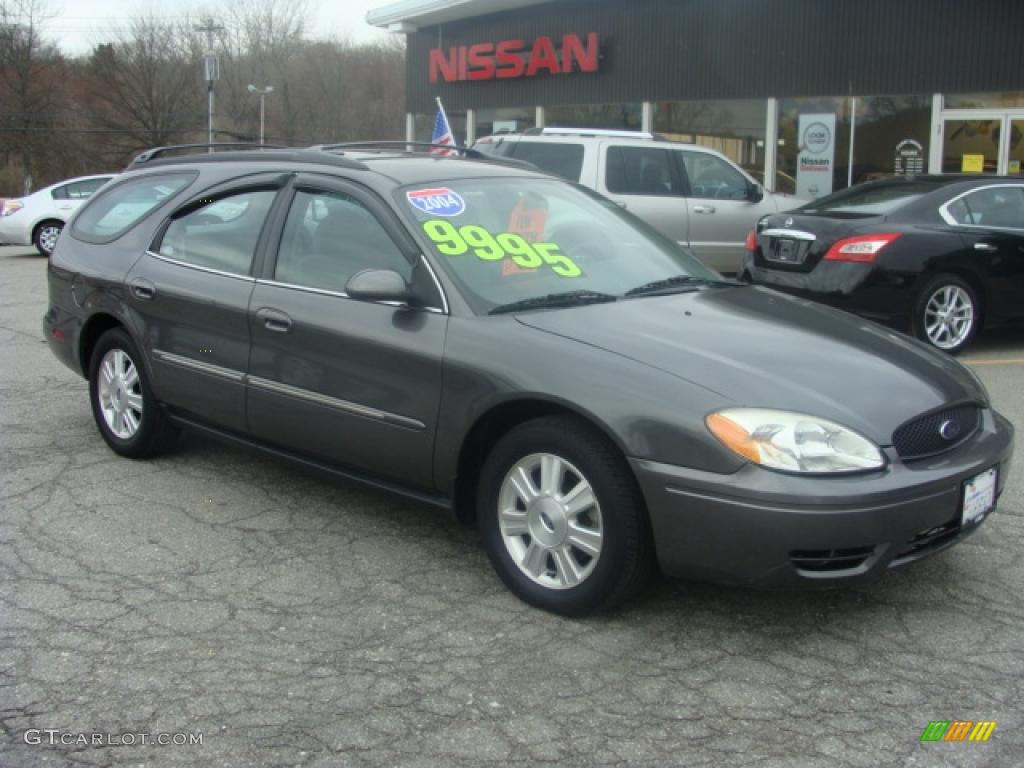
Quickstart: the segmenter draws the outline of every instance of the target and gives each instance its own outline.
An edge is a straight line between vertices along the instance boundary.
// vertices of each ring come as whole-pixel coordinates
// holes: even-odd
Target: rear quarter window
[[[108,242],[122,235],[154,210],[172,198],[192,182],[198,174],[192,173],[159,174],[128,180],[106,190],[90,200],[76,218],[73,230],[75,236],[88,241]]]
[[[582,144],[577,144],[560,142],[556,143],[548,143],[521,141],[512,145],[510,149],[504,153],[508,156],[531,163],[544,171],[557,175],[574,182],[578,182],[580,178],[584,155],[584,148]]]

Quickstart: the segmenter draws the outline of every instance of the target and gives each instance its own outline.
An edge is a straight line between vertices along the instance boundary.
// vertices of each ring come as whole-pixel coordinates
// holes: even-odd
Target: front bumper
[[[25,211],[20,211],[10,216],[4,217],[0,217],[0,244],[5,245],[32,245],[31,234],[24,225],[20,224],[17,220],[17,214]]]
[[[732,475],[722,475],[637,459],[630,459],[648,505],[659,564],[667,575],[746,585],[772,587],[828,586],[876,579],[892,567],[901,566],[949,547],[975,531],[987,518],[961,528],[960,521],[964,481],[990,468],[998,467],[997,499],[1006,482],[1013,450],[1013,425],[992,410],[985,410],[981,431],[966,443],[941,456],[904,463],[888,448],[890,463],[886,470],[868,475],[802,478],[747,465]]]

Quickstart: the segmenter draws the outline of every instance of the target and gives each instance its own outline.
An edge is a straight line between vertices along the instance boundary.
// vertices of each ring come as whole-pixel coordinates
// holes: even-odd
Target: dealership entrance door
[[[949,110],[942,113],[941,128],[941,157],[933,158],[932,171],[946,173],[996,173],[1000,175],[1024,176],[1024,110]]]

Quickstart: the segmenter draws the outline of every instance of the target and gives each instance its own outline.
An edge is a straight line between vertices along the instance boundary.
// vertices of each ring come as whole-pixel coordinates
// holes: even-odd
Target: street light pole
[[[265,142],[265,97],[274,91],[273,86],[269,85],[259,88],[252,84],[248,84],[247,89],[250,93],[259,94],[260,100],[260,137],[259,142],[262,146]]]
[[[215,24],[213,18],[205,18],[203,26],[195,26],[193,30],[207,34],[207,47],[204,53],[204,77],[207,83],[208,97],[208,143],[213,144],[214,81],[219,78],[219,62],[214,49],[214,34],[224,30],[223,26]]]

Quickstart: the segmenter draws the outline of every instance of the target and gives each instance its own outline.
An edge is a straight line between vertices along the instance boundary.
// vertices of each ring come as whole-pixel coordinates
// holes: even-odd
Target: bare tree
[[[67,115],[61,108],[65,100],[66,65],[58,50],[43,39],[43,25],[49,17],[45,0],[0,0],[0,104],[4,105],[0,115],[2,131],[0,148],[6,160],[6,185],[25,187],[17,192],[29,192],[34,180],[47,176],[46,161],[53,151],[52,132]]]
[[[178,143],[191,132],[200,131],[203,126],[198,44],[187,26],[169,24],[150,16],[133,19],[128,30],[118,34],[114,42],[96,46],[87,67],[85,89],[92,119],[96,126],[112,131],[106,154],[118,157],[137,149],[163,144]]]

